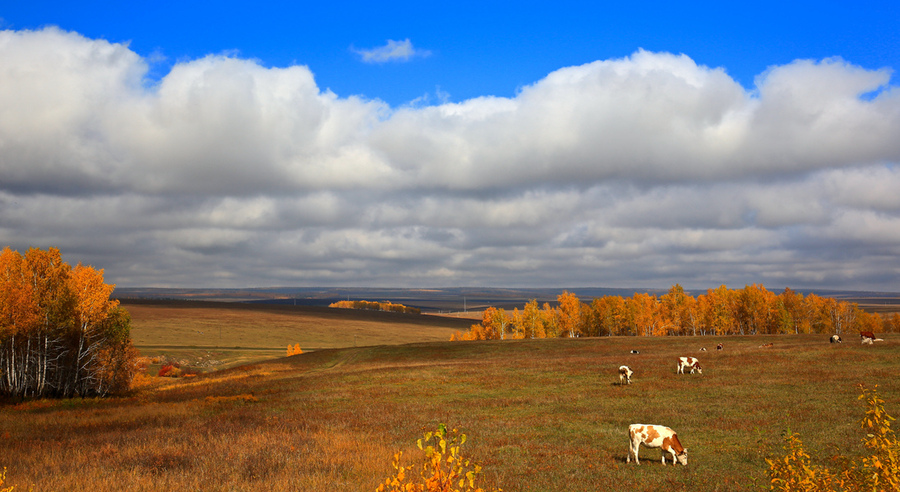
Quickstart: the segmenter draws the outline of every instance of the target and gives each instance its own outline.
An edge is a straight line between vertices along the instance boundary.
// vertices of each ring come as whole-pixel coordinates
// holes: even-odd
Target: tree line
[[[64,262],[58,249],[30,249],[23,255],[6,247],[0,253],[0,394],[17,397],[42,397],[103,396],[128,390],[134,375],[137,352],[130,339],[130,318],[126,310],[109,297],[115,286],[104,283],[102,270],[80,264],[73,267]]]
[[[755,284],[739,289],[729,289],[723,285],[694,297],[677,284],[658,297],[647,293],[636,293],[632,297],[610,296],[595,298],[589,303],[582,302],[575,294],[566,291],[558,296],[556,306],[531,300],[520,311],[517,307],[511,312],[491,306],[484,311],[481,323],[472,325],[469,332],[456,332],[450,340],[473,340],[600,336],[668,336],[784,334],[854,334],[860,331],[885,332],[900,332],[900,313],[884,316],[864,311],[855,303],[809,294],[805,296],[788,288],[779,294],[766,290],[764,286]]]
[[[344,301],[338,301],[329,305],[332,308],[338,308],[355,309],[370,310],[416,314],[421,314],[420,308],[408,307],[402,304],[393,303],[389,301],[377,301],[355,300],[354,301],[346,300]]]

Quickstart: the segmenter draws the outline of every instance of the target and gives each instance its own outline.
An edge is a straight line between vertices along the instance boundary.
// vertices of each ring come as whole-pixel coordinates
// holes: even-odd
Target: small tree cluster
[[[329,305],[329,307],[338,308],[370,310],[402,313],[417,314],[422,314],[419,308],[408,307],[401,304],[396,304],[389,301],[371,301],[359,300],[351,301],[347,300],[345,301],[338,301]]]
[[[582,302],[574,293],[564,292],[558,296],[556,307],[544,302],[542,307],[533,299],[522,310],[514,309],[512,313],[491,307],[484,311],[482,323],[473,325],[467,333],[455,333],[450,340],[467,340],[625,335],[648,336],[683,335],[733,335],[811,333],[833,334],[852,333],[860,331],[887,332],[900,332],[900,313],[885,316],[864,312],[857,304],[810,294],[804,296],[789,289],[777,295],[756,284],[737,290],[721,286],[694,297],[685,292],[678,284],[659,297],[645,293],[636,293],[632,297],[608,296],[593,299],[590,303]]]
[[[788,431],[785,436],[784,448],[786,452],[785,456],[766,460],[769,465],[770,490],[787,491],[840,491],[851,492],[900,490],[900,443],[889,425],[894,419],[884,410],[884,401],[877,394],[877,386],[870,390],[861,386],[862,393],[859,398],[866,401],[866,412],[860,424],[866,436],[862,441],[871,454],[857,462],[851,462],[841,470],[834,471],[822,466],[812,465],[810,456],[804,449],[799,435]]]
[[[180,377],[184,374],[179,364],[175,363],[169,363],[167,364],[163,364],[157,374],[158,377],[168,377],[175,378]]]
[[[417,441],[418,448],[424,452],[423,462],[420,466],[419,475],[415,476],[416,465],[403,466],[399,463],[403,452],[396,453],[392,463],[395,473],[376,488],[376,492],[486,492],[483,488],[476,486],[477,477],[481,470],[480,466],[463,457],[459,448],[466,442],[466,435],[458,433],[456,429],[449,433],[444,424],[440,424],[437,430],[425,433],[423,438]]]
[[[299,343],[296,344],[292,346],[289,344],[287,347],[287,356],[298,355],[303,353]]]
[[[73,268],[62,260],[59,250],[52,248],[46,251],[32,248],[24,255],[5,247],[0,254],[0,393],[17,397],[74,396],[102,396],[127,390],[135,373],[136,352],[130,340],[130,317],[117,301],[109,298],[115,286],[103,283],[103,271],[79,264]]]

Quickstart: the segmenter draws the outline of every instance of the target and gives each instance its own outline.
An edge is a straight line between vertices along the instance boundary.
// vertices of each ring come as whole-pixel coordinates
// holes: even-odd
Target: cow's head
[[[694,367],[698,373],[702,375],[702,369],[699,363],[697,362],[695,362]]]
[[[682,453],[676,455],[676,459],[677,459],[679,463],[685,466],[687,465],[688,458],[687,453],[688,451],[686,447],[682,452]]]

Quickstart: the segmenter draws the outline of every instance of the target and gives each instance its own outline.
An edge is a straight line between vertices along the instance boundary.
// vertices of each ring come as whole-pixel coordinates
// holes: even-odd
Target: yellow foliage
[[[2,486],[6,478],[6,469],[5,466],[3,470],[0,474],[0,486]],[[0,488],[0,492],[13,492],[13,491],[15,487],[14,486],[10,486],[5,488]]]
[[[303,353],[299,343],[298,343],[293,346],[289,344],[287,347],[287,356],[298,355]]]
[[[900,490],[900,444],[890,426],[895,419],[886,413],[883,400],[876,393],[877,385],[871,391],[863,387],[859,400],[865,399],[867,408],[865,415],[861,422],[861,426],[866,435],[863,441],[866,447],[872,452],[871,456],[863,459],[859,468],[862,476],[868,486],[867,490]]]
[[[423,438],[417,441],[418,448],[425,452],[418,477],[413,476],[416,465],[404,466],[400,464],[402,452],[395,454],[392,463],[395,473],[376,488],[376,492],[487,492],[476,484],[476,479],[481,470],[480,466],[463,457],[460,451],[461,446],[466,442],[466,435],[458,433],[456,429],[449,433],[444,424],[440,424],[436,431],[425,433]],[[498,492],[502,489],[494,489]]]
[[[799,435],[788,432],[785,436],[785,456],[766,460],[769,465],[768,474],[771,480],[771,490],[790,491],[877,491],[900,490],[900,444],[890,426],[891,421],[896,420],[885,412],[883,400],[877,395],[877,386],[870,390],[860,385],[862,393],[858,399],[866,401],[867,411],[860,424],[866,436],[862,441],[872,454],[858,462],[850,463],[848,467],[837,472],[810,464],[810,457],[804,450]]]
[[[502,309],[490,307],[485,310],[481,323],[472,325],[467,333],[456,334],[452,340],[482,340],[515,338],[551,338],[561,336],[639,335],[652,336],[679,335],[730,335],[800,333],[841,334],[860,331],[885,332],[900,332],[900,314],[883,316],[863,311],[857,304],[809,294],[805,297],[788,289],[778,295],[755,283],[737,291],[724,285],[695,297],[688,294],[677,283],[667,294],[657,297],[648,293],[636,293],[626,300],[619,296],[605,296],[583,304],[575,294],[566,291],[558,296],[556,308],[546,303],[539,309],[536,300],[529,301],[521,312],[516,308],[511,316],[506,316]]]
[[[345,301],[338,301],[329,305],[332,308],[357,309],[382,311],[417,314],[422,314],[419,308],[408,307],[401,304],[396,304],[389,301],[369,301],[361,300],[353,301],[347,300]]]
[[[833,475],[827,468],[815,466],[811,464],[809,455],[805,452],[799,435],[788,431],[784,436],[785,441],[784,448],[787,453],[784,457],[766,460],[770,467],[768,472],[771,480],[771,490],[786,491],[828,491],[833,490]]]

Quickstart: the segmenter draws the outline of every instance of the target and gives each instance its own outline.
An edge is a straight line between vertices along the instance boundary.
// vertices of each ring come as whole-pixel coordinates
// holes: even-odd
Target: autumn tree
[[[510,320],[507,316],[505,310],[501,308],[489,307],[483,312],[482,326],[485,331],[485,339],[506,339],[507,328],[510,324]]]
[[[575,294],[565,291],[557,297],[558,305],[558,317],[561,334],[568,337],[572,338],[584,335],[584,326],[582,314],[582,304],[579,298]]]
[[[803,306],[803,315],[809,324],[809,333],[827,333],[832,332],[833,328],[829,317],[822,314],[828,310],[824,307],[828,299],[820,297],[813,293],[809,293],[804,299]]]
[[[788,289],[778,295],[757,284],[748,285],[740,290],[728,289],[724,284],[694,298],[676,283],[667,293],[658,298],[647,293],[636,293],[626,300],[619,296],[606,296],[593,299],[590,304],[582,303],[575,294],[565,291],[557,297],[557,308],[545,302],[541,308],[535,299],[528,302],[521,311],[516,308],[510,316],[504,310],[491,307],[484,311],[481,323],[473,325],[469,332],[455,334],[452,339],[464,340],[555,337],[604,336],[725,335],[807,333],[839,333],[849,331],[900,332],[900,313],[882,316],[864,311],[855,304],[830,298],[823,298],[811,293],[805,297]]]
[[[666,335],[665,328],[660,311],[661,306],[656,297],[646,293],[636,293],[626,301],[635,330],[635,334],[644,336]]]
[[[774,313],[775,301],[775,295],[761,285],[753,284],[739,291],[732,297],[734,316],[741,334],[775,334],[776,326]]]
[[[886,315],[883,319],[883,331],[888,332],[896,333],[900,332],[900,313],[893,313],[889,315]]]
[[[809,333],[810,325],[808,318],[804,314],[804,308],[803,295],[796,293],[789,288],[787,288],[777,297],[776,312],[778,327],[778,332],[784,334],[793,332],[794,334],[805,333]]]
[[[686,293],[681,285],[675,284],[670,290],[659,299],[661,306],[660,314],[667,329],[670,334],[682,335],[689,334],[695,335],[699,324],[699,314],[696,299],[692,296]]]
[[[24,256],[6,247],[0,254],[0,375],[0,393],[22,397],[107,395],[127,389],[133,376],[136,353],[130,341],[130,317],[110,296],[114,286],[103,283],[103,271],[79,264],[74,269],[63,261],[59,250],[51,248],[46,251],[32,248]]]
[[[823,302],[821,315],[831,327],[833,332],[837,334],[841,334],[851,329],[856,319],[857,315],[856,304],[845,302],[840,302],[833,298],[828,298]]]
[[[724,335],[735,333],[734,328],[735,324],[732,307],[733,305],[732,298],[734,294],[724,285],[714,289],[708,289],[706,294],[699,297],[703,319],[702,325],[701,334]]]
[[[872,332],[887,331],[891,331],[886,329],[883,318],[877,314],[865,312],[854,303],[852,306],[854,313],[852,327],[852,331],[859,332],[868,331]]]
[[[624,299],[620,296],[606,296],[594,299],[591,304],[591,310],[594,312],[592,317],[597,326],[597,331],[598,335],[607,335],[609,336],[625,334],[627,320],[628,318]]]
[[[536,299],[533,299],[524,306],[522,311],[514,309],[512,317],[513,332],[514,338],[545,338],[544,319]]]

